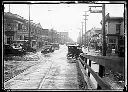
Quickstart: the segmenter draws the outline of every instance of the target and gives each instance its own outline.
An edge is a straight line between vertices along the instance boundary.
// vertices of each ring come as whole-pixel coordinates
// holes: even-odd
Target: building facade
[[[29,21],[20,16],[16,14],[13,14],[9,12],[4,12],[4,23],[3,21],[4,25],[3,35],[4,37],[4,44],[8,44],[12,45],[13,43],[20,44],[26,44],[24,43],[28,42],[29,38]],[[41,35],[43,34],[41,25],[33,23],[34,22],[30,22],[30,39],[31,41],[30,46],[32,47],[36,47]]]
[[[14,42],[11,42],[15,40],[18,39],[17,33],[20,29],[21,28],[20,24],[22,24],[21,19],[17,17],[11,13],[10,12],[8,13],[4,13],[4,43],[6,44],[10,44]]]
[[[86,39],[85,43],[86,41],[86,46],[92,47],[93,48],[97,50],[102,46],[102,35],[101,28],[95,28],[95,27],[91,29],[86,32],[86,37],[83,37]]]
[[[32,20],[30,20],[30,24],[29,25],[29,20],[27,20],[20,16],[16,14],[12,14],[11,12],[4,12],[3,22],[4,24],[3,32],[4,40],[4,44],[8,44],[13,45],[14,43],[17,44],[29,44],[28,42],[30,39],[30,46],[37,49],[41,47],[46,44],[55,43],[65,43],[69,40],[68,33],[69,32],[57,32],[56,30],[52,29],[43,29],[40,23],[37,24],[32,22]],[[30,25],[30,30],[29,28]]]
[[[59,43],[62,44],[67,44],[65,43],[69,42],[69,36],[68,32],[57,32],[57,33],[59,36]]]
[[[110,49],[116,49],[117,52],[122,44],[123,47],[124,41],[124,21],[123,17],[110,17],[109,14],[107,14],[105,20],[105,29],[106,39],[107,49],[110,50],[108,49],[112,50]]]

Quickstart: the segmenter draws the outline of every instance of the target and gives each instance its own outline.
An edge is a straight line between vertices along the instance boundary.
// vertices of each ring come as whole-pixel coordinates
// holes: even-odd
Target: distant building
[[[69,36],[68,32],[57,32],[60,36],[60,42],[61,44],[65,44],[69,39]]]
[[[96,27],[92,28],[92,29],[87,31],[86,34],[86,38],[84,36],[84,41],[86,39],[86,46],[89,46],[94,48],[97,49],[101,46],[102,46],[102,37],[101,28],[94,28]]]
[[[82,34],[80,30],[77,40],[77,43],[81,45],[83,44]]]

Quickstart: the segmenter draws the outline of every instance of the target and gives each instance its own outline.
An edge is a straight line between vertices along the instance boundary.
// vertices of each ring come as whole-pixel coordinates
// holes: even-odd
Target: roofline
[[[21,16],[17,14],[14,14],[10,12],[4,12],[4,17],[7,17],[13,19],[14,17],[14,19],[24,23],[28,23],[30,21],[26,19],[25,19]],[[37,27],[38,26],[39,28],[38,24],[40,23],[37,24],[33,22],[31,22],[33,20],[30,20],[31,26],[32,25],[33,25]],[[42,28],[42,27],[43,26],[39,27]]]
[[[4,12],[4,17],[13,18],[20,21],[24,22],[28,21],[19,15],[15,14],[14,14],[10,12]]]
[[[110,17],[105,19],[107,20],[105,21],[110,20],[123,20],[123,17]]]
[[[105,17],[105,22],[113,20],[116,21],[123,21],[124,17],[113,17],[109,16],[109,12]],[[102,19],[100,23],[102,26]]]

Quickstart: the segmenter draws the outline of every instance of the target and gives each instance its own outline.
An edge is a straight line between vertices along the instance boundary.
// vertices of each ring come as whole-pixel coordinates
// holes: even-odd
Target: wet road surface
[[[71,61],[66,58],[67,51],[67,47],[65,46],[61,46],[60,49],[55,51],[56,52],[50,53],[46,55],[41,54],[40,51],[35,54],[38,55],[39,59],[38,61],[40,62],[40,63],[33,66],[28,69],[24,72],[15,77],[4,83],[4,88],[7,89],[79,89],[79,88],[77,80],[77,74],[76,63],[71,63]]]

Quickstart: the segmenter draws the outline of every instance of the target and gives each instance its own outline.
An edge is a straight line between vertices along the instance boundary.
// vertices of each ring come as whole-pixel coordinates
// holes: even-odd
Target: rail
[[[99,64],[100,67],[101,66],[105,68],[109,69],[115,72],[117,72],[124,76],[124,58],[114,58],[106,56],[94,56],[85,54],[81,54],[77,63],[78,63],[79,67],[81,70],[84,77],[85,82],[86,81],[90,81],[86,79],[90,79],[89,78],[90,76],[90,72],[95,79],[97,81],[98,87],[97,89],[103,89],[107,90],[105,89],[109,90],[114,88],[110,87],[112,86],[110,85],[101,78],[104,77],[100,75],[105,74],[105,73],[106,72],[99,68],[99,74],[94,71],[91,67],[91,61],[95,62],[95,63]],[[94,85],[92,85],[87,82],[87,86],[88,85],[90,89],[94,89]],[[88,69],[88,73],[87,73],[86,69]],[[89,61],[86,60],[89,59]],[[87,77],[88,75],[88,78]]]

